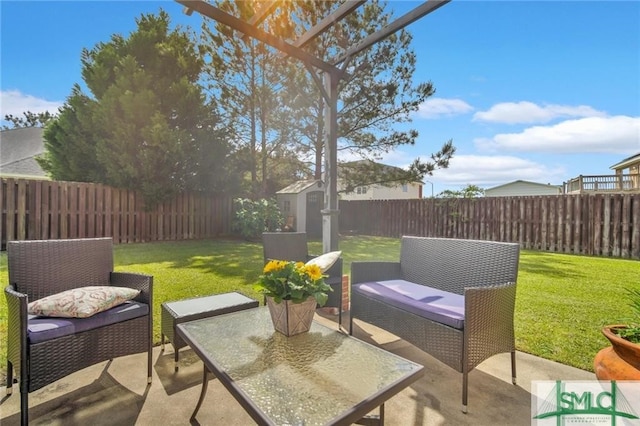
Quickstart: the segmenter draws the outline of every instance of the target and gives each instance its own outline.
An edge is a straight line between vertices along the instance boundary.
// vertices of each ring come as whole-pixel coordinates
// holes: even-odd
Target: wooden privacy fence
[[[232,199],[194,194],[183,194],[146,212],[142,196],[134,191],[109,187],[102,184],[2,178],[0,190],[0,231],[3,249],[9,240],[55,239],[93,237],[113,237],[114,243],[121,243],[212,238],[217,236],[231,233],[232,210],[233,206]]]
[[[471,199],[434,199],[367,201],[341,201],[339,205],[340,231],[391,237],[406,235],[461,238],[511,242],[519,242],[522,248],[556,252],[640,259],[640,194],[596,194],[592,195],[573,195],[510,197],[490,197]]]

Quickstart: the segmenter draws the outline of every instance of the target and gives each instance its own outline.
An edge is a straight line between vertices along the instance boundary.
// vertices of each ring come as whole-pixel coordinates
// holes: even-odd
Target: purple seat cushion
[[[464,296],[436,289],[402,280],[383,281],[363,283],[354,285],[351,289],[374,299],[379,300],[427,319],[462,330],[464,326]]]
[[[87,318],[75,318],[45,317],[29,315],[28,320],[28,338],[32,344],[41,342],[85,331],[147,315],[149,312],[149,308],[148,304],[133,301],[129,301],[122,304]]]

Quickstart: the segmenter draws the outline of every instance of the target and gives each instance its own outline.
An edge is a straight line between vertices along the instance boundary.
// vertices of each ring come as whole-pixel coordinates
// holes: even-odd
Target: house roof
[[[38,127],[23,128],[4,130],[0,132],[0,175],[7,176],[46,177],[46,174],[40,167],[35,158],[45,152],[43,136],[43,129]]]
[[[517,183],[522,183],[533,186],[537,186],[549,188],[550,187],[555,188],[559,188],[563,187],[560,185],[556,185],[546,184],[535,182],[523,180],[516,180],[511,182],[510,182],[490,188],[486,189],[486,191],[493,190],[501,188],[508,186],[511,186]]]
[[[610,169],[617,170],[622,170],[627,168],[631,165],[640,162],[640,152],[627,158],[611,166]]]
[[[316,180],[301,180],[296,182],[276,192],[276,194],[296,194],[300,193],[314,185],[319,181]]]
[[[400,167],[392,166],[380,163],[378,163],[368,159],[364,159],[362,160],[357,160],[349,162],[344,163],[343,166],[356,168],[360,165],[365,166],[369,165],[373,165],[380,168],[381,171],[384,171],[389,173],[394,171],[399,172],[407,172]],[[424,181],[417,180],[412,183],[420,184],[424,184]],[[338,174],[340,177],[341,171],[341,166],[343,165],[338,165]]]

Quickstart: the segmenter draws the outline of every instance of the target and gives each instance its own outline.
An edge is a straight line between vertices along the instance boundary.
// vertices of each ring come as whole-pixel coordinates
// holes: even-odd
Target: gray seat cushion
[[[464,296],[436,289],[402,280],[390,280],[386,281],[369,282],[357,284],[352,287],[352,291],[356,291],[371,298],[384,302],[427,319],[462,330],[464,326]]]
[[[122,304],[87,318],[73,318],[45,317],[29,315],[28,322],[28,337],[31,344],[38,343],[65,336],[132,319],[147,315],[149,312],[149,308],[148,304],[133,301],[129,301]]]

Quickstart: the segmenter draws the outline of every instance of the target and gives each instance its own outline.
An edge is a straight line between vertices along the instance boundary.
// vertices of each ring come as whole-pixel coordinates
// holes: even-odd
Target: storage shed
[[[291,226],[293,231],[302,232],[306,232],[309,237],[322,237],[322,218],[321,211],[324,207],[325,184],[320,180],[300,180],[276,192],[276,198],[279,208],[287,219],[287,224]]]

